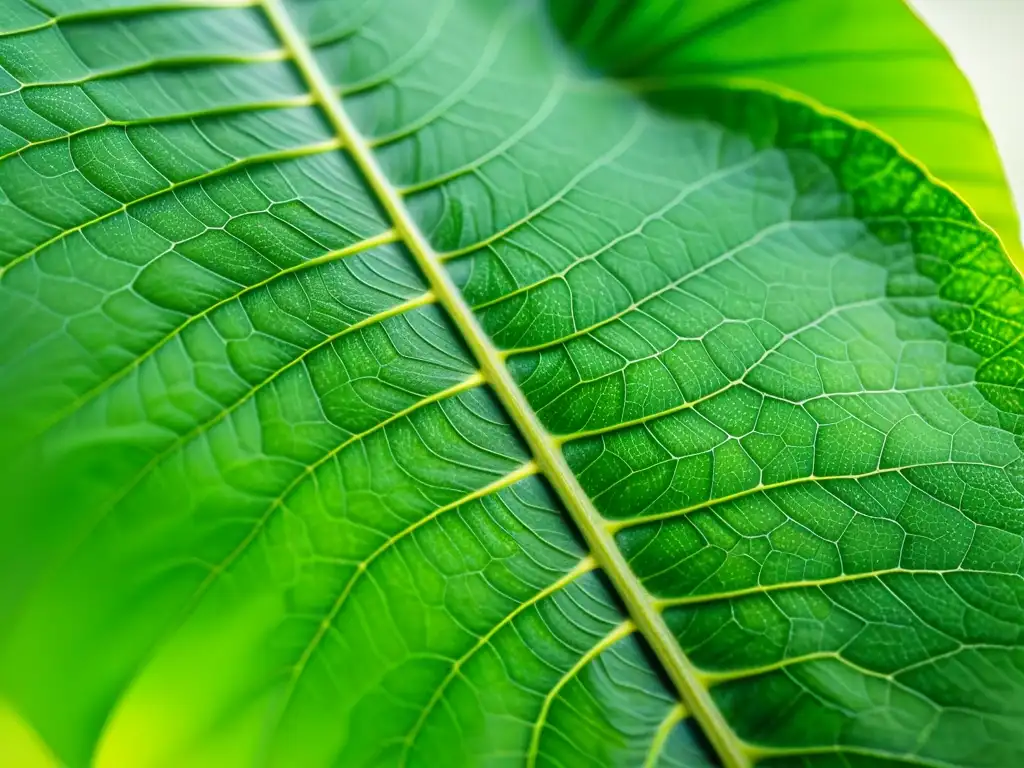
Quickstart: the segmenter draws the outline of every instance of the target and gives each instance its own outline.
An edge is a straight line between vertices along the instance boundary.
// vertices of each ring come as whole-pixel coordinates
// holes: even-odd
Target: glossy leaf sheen
[[[941,42],[917,19],[907,2],[888,0],[716,0],[674,3],[621,3],[616,0],[558,0],[551,4],[567,22],[569,36],[595,63],[629,81],[634,88],[649,89],[696,82],[740,85],[800,93],[871,124],[890,136],[941,180],[951,185],[1001,237],[1012,258],[1022,265],[1017,211],[995,147],[969,83]],[[586,13],[588,23],[571,23]]]
[[[0,0],[0,282],[4,511],[0,521],[0,694],[69,766],[583,765],[1006,766],[1024,761],[1024,497],[1021,280],[992,234],[959,199],[876,133],[811,105],[721,83],[644,90],[587,68],[618,43],[578,17],[579,3],[534,3],[295,0],[140,7],[127,0],[52,3],[57,23],[29,3]]]

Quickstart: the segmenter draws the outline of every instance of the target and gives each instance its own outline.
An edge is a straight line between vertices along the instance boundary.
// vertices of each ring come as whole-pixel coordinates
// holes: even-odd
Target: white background
[[[1000,152],[1022,219],[1024,219],[1024,0],[909,0],[910,4],[945,43],[971,82]]]

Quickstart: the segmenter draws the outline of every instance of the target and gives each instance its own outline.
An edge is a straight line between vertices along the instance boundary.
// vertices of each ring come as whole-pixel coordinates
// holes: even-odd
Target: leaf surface
[[[874,132],[803,103],[721,85],[641,92],[588,70],[540,5],[479,0],[372,3],[295,0],[140,7],[124,1],[50,8],[3,0],[0,162],[0,349],[6,513],[0,517],[0,692],[69,766],[380,765],[837,765],[1006,766],[1024,759],[1024,649],[1021,279],[990,232],[962,202]]]
[[[629,80],[634,88],[659,89],[695,82],[730,84],[801,94],[867,122],[888,134],[941,180],[949,184],[976,210],[980,218],[999,232],[1011,257],[1021,264],[1021,240],[1017,210],[998,153],[968,82],[946,49],[903,0],[822,0],[808,4],[799,0],[710,0],[706,2],[657,3],[580,0],[553,0],[552,5],[574,43],[601,68]]]

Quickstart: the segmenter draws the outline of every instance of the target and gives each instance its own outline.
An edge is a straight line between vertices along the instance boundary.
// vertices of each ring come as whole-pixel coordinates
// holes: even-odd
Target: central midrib
[[[305,41],[294,25],[281,0],[260,0],[260,5],[343,145],[347,149],[433,290],[475,358],[487,383],[491,386],[531,450],[543,475],[551,484],[589,546],[595,560],[610,579],[635,624],[654,651],[678,691],[683,702],[701,726],[726,768],[747,768],[751,758],[722,715],[643,586],[635,576],[615,542],[612,533],[567,464],[557,442],[540,421],[504,363],[502,355],[488,337],[435,252],[413,220],[397,192],[378,165],[368,145],[343,108]]]

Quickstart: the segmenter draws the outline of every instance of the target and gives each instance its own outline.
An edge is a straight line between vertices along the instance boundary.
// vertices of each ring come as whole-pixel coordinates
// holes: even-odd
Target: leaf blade
[[[963,351],[974,347],[991,362],[1003,359],[988,346],[983,334],[968,325],[966,332],[954,313],[966,307],[992,313],[993,325],[1000,333],[1015,327],[1008,316],[1013,304],[1004,303],[1019,291],[996,248],[955,201],[939,201],[929,181],[918,177],[917,172],[885,146],[839,120],[748,94],[685,93],[691,104],[680,112],[674,104],[643,103],[605,84],[575,80],[540,94],[537,103],[548,106],[529,115],[517,126],[494,120],[499,129],[489,148],[470,132],[465,146],[451,156],[429,160],[419,168],[394,126],[383,127],[389,140],[380,151],[379,166],[366,147],[356,147],[371,181],[376,177],[379,197],[416,236],[416,227],[424,226],[419,262],[442,288],[462,333],[452,335],[442,314],[418,304],[410,315],[380,326],[371,321],[356,330],[345,346],[332,347],[307,368],[314,387],[307,386],[294,376],[288,376],[288,388],[276,383],[255,398],[257,410],[238,415],[216,434],[191,447],[188,461],[176,468],[183,452],[172,449],[174,461],[160,467],[161,475],[116,511],[117,527],[107,529],[101,538],[90,538],[90,559],[102,555],[114,559],[110,566],[82,559],[34,596],[39,614],[20,625],[7,649],[4,688],[10,687],[11,669],[29,658],[47,658],[38,650],[29,652],[74,591],[68,579],[85,575],[85,584],[111,586],[107,609],[99,598],[82,595],[79,610],[69,612],[92,629],[82,634],[95,645],[100,645],[118,621],[120,609],[144,604],[141,595],[159,593],[136,592],[116,582],[122,571],[158,584],[165,578],[175,590],[169,597],[155,600],[147,608],[151,618],[166,619],[196,586],[196,575],[148,574],[144,560],[178,567],[184,558],[215,562],[234,551],[240,533],[255,522],[256,542],[253,551],[246,550],[229,570],[229,579],[218,581],[193,613],[175,630],[152,626],[137,633],[126,632],[124,648],[134,654],[158,641],[154,659],[143,661],[143,672],[119,671],[116,680],[104,682],[116,699],[130,687],[108,731],[100,756],[117,753],[158,761],[171,755],[186,755],[186,763],[228,755],[231,761],[261,755],[271,762],[286,762],[298,754],[317,764],[342,758],[346,763],[429,759],[430,750],[450,750],[456,762],[470,762],[502,749],[529,760],[529,740],[534,744],[533,755],[550,761],[581,754],[569,737],[612,762],[650,751],[659,737],[676,746],[675,729],[668,736],[663,729],[676,705],[652,675],[635,638],[619,638],[624,617],[601,579],[588,573],[572,578],[585,555],[559,517],[563,512],[545,494],[542,486],[515,474],[531,460],[514,429],[484,389],[473,386],[475,365],[462,345],[468,341],[493,368],[517,419],[536,425],[528,428],[534,443],[542,443],[540,453],[561,466],[551,474],[569,486],[579,482],[589,493],[570,487],[567,494],[572,504],[583,504],[587,525],[603,527],[604,521],[593,508],[622,518],[598,536],[608,558],[620,558],[615,574],[628,576],[639,600],[648,601],[643,588],[679,603],[667,609],[666,617],[673,629],[661,643],[672,653],[685,652],[702,661],[697,683],[716,707],[728,707],[730,724],[756,745],[743,745],[759,758],[801,754],[810,750],[838,751],[853,756],[869,749],[856,740],[832,743],[821,736],[828,724],[815,709],[803,725],[806,738],[819,741],[806,747],[795,738],[789,721],[777,732],[757,731],[763,713],[750,703],[763,698],[744,692],[770,678],[778,664],[792,667],[804,688],[839,696],[834,681],[850,679],[851,667],[841,657],[777,651],[781,657],[759,660],[740,640],[719,644],[709,652],[687,634],[687,626],[706,625],[714,616],[689,597],[717,596],[721,587],[705,578],[702,592],[687,581],[702,574],[699,563],[666,580],[662,561],[651,570],[633,548],[620,544],[649,522],[666,526],[673,521],[655,506],[663,496],[654,495],[631,478],[635,472],[605,466],[603,484],[595,485],[594,456],[588,445],[616,443],[609,455],[639,456],[636,436],[645,429],[665,441],[683,413],[695,414],[732,437],[723,448],[706,444],[698,451],[678,449],[676,458],[721,458],[721,468],[709,472],[684,472],[683,480],[709,478],[706,501],[725,510],[733,502],[766,495],[745,471],[729,471],[729,466],[771,468],[785,484],[766,492],[779,494],[790,489],[788,478],[799,478],[806,467],[807,449],[792,417],[762,409],[757,418],[764,420],[760,445],[746,435],[751,387],[765,395],[780,387],[778,350],[793,351],[795,338],[806,344],[817,323],[836,331],[835,317],[857,312],[876,312],[877,297],[858,297],[822,310],[814,281],[801,283],[791,272],[782,272],[789,289],[804,288],[799,300],[774,297],[766,306],[773,314],[785,307],[800,308],[793,316],[769,314],[775,335],[755,323],[751,336],[709,337],[703,371],[738,380],[728,391],[748,394],[719,394],[715,379],[695,395],[679,390],[672,400],[634,397],[632,393],[655,390],[644,381],[659,381],[660,373],[624,376],[623,397],[612,397],[617,414],[604,406],[608,391],[598,388],[563,400],[566,412],[548,404],[552,387],[560,386],[550,366],[516,366],[516,356],[540,353],[510,346],[502,353],[476,324],[481,323],[497,339],[496,328],[509,321],[485,319],[470,312],[468,284],[493,273],[496,255],[510,273],[531,276],[511,302],[536,296],[552,281],[542,283],[543,270],[575,270],[575,259],[609,268],[625,249],[639,241],[651,250],[624,251],[639,283],[626,279],[623,290],[648,291],[652,277],[645,262],[660,246],[688,246],[687,259],[701,255],[699,230],[672,217],[690,207],[704,211],[709,204],[729,199],[740,213],[747,206],[793,219],[795,212],[807,219],[800,231],[782,244],[793,264],[801,259],[846,259],[846,266],[829,277],[842,290],[862,286],[895,294],[884,299],[891,321],[899,320],[899,333],[891,333],[877,313],[850,325],[879,342],[873,347],[854,337],[845,340],[857,354],[857,377],[850,380],[850,370],[831,370],[816,414],[822,423],[821,464],[813,464],[808,481],[812,486],[820,470],[836,483],[859,467],[863,457],[844,455],[842,442],[857,443],[870,455],[896,457],[907,444],[941,448],[941,424],[908,423],[878,448],[871,421],[885,418],[885,413],[871,414],[872,405],[882,409],[885,377],[893,361],[886,362],[886,345],[909,343],[899,333],[927,345],[942,326],[967,342],[959,346],[938,342],[958,358],[938,366],[934,357],[919,357],[907,370],[948,376],[937,382],[942,388],[972,387],[962,369],[987,370]],[[571,314],[590,314],[581,334],[568,341],[552,323],[539,331],[557,345],[591,344],[585,354],[572,352],[569,359],[583,361],[594,354],[593,339],[623,351],[622,333],[633,333],[629,345],[636,348],[639,333],[650,335],[648,355],[631,350],[627,366],[644,365],[647,360],[671,364],[655,333],[674,333],[676,343],[691,338],[686,328],[659,328],[640,318],[627,298],[626,307],[605,301],[588,275],[579,284],[593,305],[569,304]],[[490,216],[459,218],[453,208],[440,215],[430,206],[443,198],[479,204],[480,193],[469,186],[481,179],[501,178],[502,166],[511,157],[521,168],[535,167],[536,160],[528,161],[532,143],[539,137],[555,144],[547,156],[559,160],[548,164],[542,186],[524,189],[529,194],[504,208],[492,204]],[[1006,422],[995,431],[992,423],[978,424],[988,430],[980,463],[985,468],[1006,470],[1009,483],[987,476],[973,484],[999,493],[1012,519],[1014,501],[1011,434],[1014,391],[1017,389],[1005,366],[989,366],[985,383],[989,406],[995,403]],[[519,730],[495,716],[513,687],[497,672],[491,654],[501,647],[498,658],[502,664],[526,664],[533,648],[543,648],[545,643],[572,651],[558,656],[557,675],[531,669],[531,679],[547,681],[548,702],[538,707],[525,696],[514,703],[518,718],[534,718],[545,712],[548,724],[531,719],[533,734],[524,741]],[[925,238],[938,238],[935,252],[949,256],[948,233],[928,231],[927,217],[954,222],[976,241],[955,244],[974,261],[991,260],[997,268],[993,283],[945,281],[947,295],[941,302],[925,291],[939,277],[944,260],[941,257],[900,270],[909,263],[900,249],[910,242],[912,252],[929,253]],[[457,697],[458,705],[426,713],[427,726],[416,726],[423,714],[404,700],[433,699],[433,679],[442,683],[482,635],[491,639],[486,655],[474,655],[474,674],[494,687],[485,706],[473,705],[465,686],[456,685],[441,695]],[[421,115],[455,119],[509,70],[504,50],[494,55],[485,71],[458,70],[486,90],[454,90],[467,100],[452,100],[447,91],[436,94],[446,106],[444,109],[421,104],[422,114],[400,117],[418,128],[413,141],[425,141],[437,124]],[[534,17],[503,18],[504,26],[486,24],[493,8],[460,6],[458,18],[464,40],[493,40],[494,29],[504,29],[518,52],[544,50]],[[93,688],[63,712],[48,712],[39,694],[25,688],[60,689],[59,672],[48,680],[30,667],[15,684],[21,703],[48,725],[44,731],[65,728],[75,707],[87,712],[102,698]],[[201,679],[206,684],[198,711],[173,724],[147,748],[136,743],[146,719],[140,715],[156,701],[177,711],[188,711],[174,680],[186,676],[192,686]],[[737,177],[726,174],[694,197],[679,197],[679,180],[702,176],[714,164],[753,156],[752,172]],[[549,262],[519,260],[531,255],[521,247],[532,227],[548,228],[563,218],[577,226],[560,230],[544,229],[568,245],[568,267],[552,247],[543,252]],[[426,299],[423,283],[411,278],[406,253],[391,260],[401,291],[385,290],[386,313],[404,298],[413,303]],[[258,507],[244,500],[246,492],[274,498],[288,477],[310,478],[264,525]],[[315,674],[302,676],[288,707],[273,697],[279,691],[274,665],[293,666],[296,657],[304,660],[298,669],[315,668]],[[893,548],[884,535],[875,535],[876,547],[855,548],[842,555],[853,569],[878,569],[874,557],[892,557]],[[575,132],[576,156],[558,155],[559,127],[572,126],[582,116],[608,118],[592,125],[584,141]],[[908,467],[896,460],[895,474],[903,473],[931,494],[953,474],[928,473],[925,466]],[[721,582],[737,587],[726,598],[745,612],[750,572],[722,571]],[[753,281],[738,284],[735,299],[720,295],[719,309],[744,322],[758,320],[740,300]],[[458,593],[479,598],[465,602],[447,600],[442,586],[473,583],[467,580],[473,569],[486,567],[486,583]],[[509,651],[511,641],[504,629],[527,632],[536,614],[549,625],[544,633],[532,635],[526,650]],[[702,521],[703,531],[711,545],[721,547],[722,531],[714,531],[699,496],[688,500],[695,508],[681,516]],[[389,391],[380,386],[370,358],[402,361]],[[835,417],[837,404],[867,399],[852,433]],[[679,557],[688,551],[658,534],[641,551],[662,557]],[[561,54],[548,52],[528,66],[534,72],[560,80]],[[736,252],[694,276],[706,289],[708,276],[726,278],[739,260]],[[519,585],[496,565],[490,546],[516,552]],[[656,323],[687,321],[715,325],[714,318],[695,312],[692,317],[673,315],[664,307],[650,315]],[[199,468],[204,485],[219,494],[208,503],[190,499],[189,481]],[[588,232],[589,220],[564,203],[587,201],[583,211],[620,232],[616,236],[605,237],[607,229]],[[897,397],[927,397],[934,385],[900,379]],[[813,518],[816,507],[805,499],[789,510],[791,522],[826,523]],[[579,196],[579,186],[598,175],[605,195],[612,188],[618,194],[604,202],[597,195]],[[742,217],[712,221],[710,229],[731,237],[742,235]],[[790,566],[806,541],[796,537],[794,545],[776,537],[773,554],[790,556]],[[353,114],[365,120],[381,92],[362,91]],[[586,246],[567,238],[588,236],[606,240],[610,247],[588,259]],[[882,739],[892,738],[871,754],[901,755],[898,732],[882,730]],[[954,545],[939,545],[909,552],[916,557],[948,558],[955,551]],[[575,436],[576,429],[557,427],[559,420],[580,419],[604,432]],[[167,528],[147,532],[143,514],[150,503],[162,512],[159,522]],[[759,259],[779,258],[769,237],[758,241],[750,248]],[[917,227],[910,239],[905,232],[887,233],[885,220],[894,216]],[[403,213],[391,176],[408,179],[408,211]],[[340,263],[369,265],[369,271],[353,273],[353,287],[379,266],[375,261],[360,261],[361,253]],[[484,280],[478,296],[515,290],[507,282]],[[239,317],[218,314],[217,333],[234,335]],[[261,712],[282,711],[280,726],[268,731],[261,725]],[[282,240],[256,240],[260,253],[282,254]],[[848,504],[869,504],[871,499],[841,488],[836,491]],[[589,362],[592,373],[607,375],[609,357],[594,356]],[[345,384],[330,359],[358,367]],[[208,730],[225,716],[236,726],[214,737]],[[387,238],[389,223],[381,218],[367,217],[380,227],[370,238]],[[345,424],[349,435],[370,434],[350,444],[354,450],[332,448],[345,440]],[[935,745],[924,739],[915,760],[928,761]],[[851,153],[852,164],[847,166],[841,150],[849,143],[868,141]],[[373,575],[357,579],[359,564],[373,558]],[[677,227],[686,237],[648,230],[651,225]],[[793,196],[787,207],[771,208],[779,191]],[[869,226],[836,225],[825,214],[831,210],[844,222],[863,222]],[[545,321],[555,315],[526,311],[527,322]],[[624,679],[644,693],[639,698],[626,697]],[[437,251],[464,251],[441,264],[436,260]],[[193,345],[188,355],[219,348],[221,339],[205,347]],[[528,550],[523,542],[542,531],[537,550]],[[265,327],[280,333],[287,311]],[[72,649],[60,639],[47,640],[44,648]],[[254,595],[244,597],[233,588],[238,583],[254,588]],[[402,730],[420,728],[423,734],[403,742]],[[852,600],[824,582],[820,586],[833,591],[829,599]],[[190,525],[210,518],[209,526],[187,535]],[[334,608],[339,596],[359,595],[354,602]],[[111,434],[113,445],[125,445],[135,438]],[[748,359],[752,337],[765,348]],[[753,385],[741,380],[748,368],[758,372]],[[108,402],[122,407],[128,400],[124,391]],[[233,433],[237,448],[225,454],[225,441]],[[878,480],[868,467],[857,482]],[[896,312],[921,306],[932,315]],[[978,764],[975,755],[958,755],[963,764]],[[247,304],[245,312],[255,315],[262,311],[258,303]],[[638,227],[628,205],[640,203]],[[779,584],[790,574],[785,563],[778,569]],[[807,386],[800,376],[791,376],[788,386]],[[206,448],[219,457],[204,468]],[[57,737],[61,753],[69,754],[66,737]],[[901,199],[899,185],[910,179],[909,193]],[[1001,281],[1008,287],[1001,299],[993,287]],[[851,381],[860,388],[844,394],[842,383]],[[272,356],[269,371],[289,358]],[[492,627],[468,607],[481,607]],[[85,676],[108,675],[108,669],[88,670]],[[317,201],[315,188],[306,189],[305,200]],[[153,404],[171,400],[170,395],[151,396]],[[69,752],[88,750],[89,737]],[[516,482],[511,488],[496,489],[511,476]],[[341,33],[330,29],[318,29],[328,39]],[[960,400],[956,408],[975,405],[981,401]],[[280,457],[260,456],[268,445]],[[531,520],[529,525],[515,524],[517,514]],[[580,704],[597,702],[580,717]],[[345,685],[340,685],[335,670],[344,669]],[[396,545],[372,554],[396,536]],[[854,543],[872,540],[861,530]],[[973,510],[977,498],[958,502]],[[318,91],[333,93],[334,85],[322,84]],[[611,727],[595,730],[594,722],[609,722]],[[410,654],[403,644],[413,642],[418,652]],[[372,200],[353,206],[373,210]],[[26,267],[19,265],[12,275],[26,275]],[[433,398],[421,411],[418,398]],[[387,248],[366,251],[366,260]],[[580,407],[592,415],[566,413]],[[312,342],[297,335],[299,348]],[[210,262],[218,267],[230,266],[227,260]],[[758,122],[776,112],[779,120]],[[346,722],[340,734],[331,723]],[[783,126],[773,134],[762,126]],[[103,434],[105,413],[97,413]],[[232,176],[232,188],[238,187],[240,175]],[[620,493],[631,482],[637,491]],[[269,652],[272,664],[257,657]],[[465,626],[483,627],[475,632],[465,632]],[[909,705],[891,711],[911,713]],[[916,281],[925,272],[931,283]],[[961,445],[958,450],[970,454],[972,447]],[[815,396],[797,392],[795,400]],[[80,422],[64,434],[74,436]],[[226,495],[227,490],[242,491],[237,497]],[[175,503],[185,502],[174,518]],[[433,596],[418,603],[414,595]],[[417,381],[415,392],[408,392],[410,382]],[[687,151],[676,140],[691,142]],[[872,187],[858,199],[858,189]],[[663,274],[657,278],[671,284],[671,278]],[[1013,351],[1012,336],[1003,339]],[[941,529],[956,532],[952,522]],[[317,455],[330,457],[320,466]],[[929,416],[940,412],[928,404]],[[843,253],[855,245],[858,254]],[[693,757],[682,746],[678,754]],[[292,220],[309,226],[308,218]],[[640,410],[627,414],[627,404]],[[705,254],[717,250],[712,241]],[[306,408],[284,413],[298,404]],[[929,563],[928,574],[939,575]],[[697,441],[700,430],[689,430]],[[808,275],[820,276],[820,271],[808,270]],[[327,419],[315,415],[318,406]],[[300,557],[288,549],[300,547]],[[557,615],[572,615],[568,623]],[[823,359],[837,353],[822,351]],[[565,433],[559,442],[552,433]],[[484,33],[475,38],[467,30]]]

